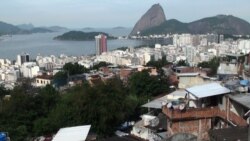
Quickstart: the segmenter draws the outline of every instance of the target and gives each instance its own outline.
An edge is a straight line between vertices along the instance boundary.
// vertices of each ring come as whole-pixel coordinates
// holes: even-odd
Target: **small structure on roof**
[[[187,92],[183,90],[178,90],[176,91],[175,91],[162,97],[149,102],[143,105],[142,106],[142,107],[151,108],[158,109],[162,109],[162,106],[167,104],[168,103],[172,101],[175,101],[179,99],[180,98],[185,98],[185,96]]]
[[[84,126],[79,126],[73,127],[61,128],[57,133],[53,139],[52,141],[85,141],[88,135],[91,125],[88,125]]]

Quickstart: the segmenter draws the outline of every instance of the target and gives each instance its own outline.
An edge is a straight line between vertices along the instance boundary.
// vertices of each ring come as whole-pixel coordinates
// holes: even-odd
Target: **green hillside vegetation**
[[[231,15],[219,15],[217,16],[205,18],[192,22],[188,23],[184,23],[174,19],[170,20],[169,20],[158,26],[142,31],[141,30],[141,35],[164,34],[186,33],[195,34],[205,34],[210,33],[219,34],[240,35],[249,35],[250,33],[250,24],[246,21],[242,19],[235,17]]]
[[[189,31],[187,24],[174,19],[171,19],[156,27],[151,28],[141,32],[142,35],[159,34],[174,33],[188,33]]]
[[[100,34],[103,34],[107,36],[107,39],[116,39],[115,37],[111,36],[106,33],[100,32],[90,32],[74,31],[70,31],[66,33],[65,33],[62,35],[56,37],[53,39],[60,40],[65,40],[80,41],[84,41],[93,40],[96,38],[94,37]]]
[[[0,36],[3,35],[8,35],[23,34],[41,33],[54,32],[50,30],[49,29],[41,28],[23,29],[19,28],[18,26],[14,26],[14,25],[3,22],[0,21]]]
[[[22,30],[17,27],[13,25],[6,23],[0,21],[0,35],[9,34],[16,34],[20,32]]]
[[[147,109],[140,107],[148,101],[148,99],[152,99],[152,97],[160,95],[169,91],[168,79],[165,75],[153,76],[149,75],[148,71],[144,70],[144,71],[135,73],[128,79],[128,85],[126,85],[117,77],[107,80],[109,81],[99,83],[93,86],[89,85],[86,81],[81,85],[69,88],[66,91],[60,92],[54,89],[50,84],[43,88],[32,88],[30,80],[22,81],[23,84],[18,85],[12,90],[7,90],[0,85],[0,131],[8,132],[12,141],[19,141],[34,140],[34,137],[45,135],[51,135],[56,133],[60,128],[67,127],[91,124],[91,132],[99,134],[97,139],[112,136],[119,126],[126,121],[136,121],[141,114],[145,113]],[[81,74],[88,71],[87,69],[76,64],[72,64],[68,63],[62,68],[70,74]],[[109,65],[101,61],[95,68]],[[11,95],[10,99],[4,99],[4,95]],[[68,77],[66,76],[57,76],[60,77]]]
[[[30,30],[27,30],[32,33],[44,33],[53,32],[53,31],[48,29],[42,28],[34,28]]]
[[[9,92],[12,96],[10,100],[2,101],[0,115],[0,130],[9,133],[11,140],[16,141],[32,140],[33,137],[44,135],[49,135],[52,133],[56,133],[60,128],[81,125],[91,124],[92,126],[91,131],[97,133],[101,137],[112,136],[117,127],[127,120],[132,120],[140,115],[142,110],[140,106],[144,103],[146,103],[148,98],[152,95],[162,91],[163,87],[157,83],[157,78],[151,78],[145,73],[139,73],[134,75],[132,79],[131,78],[132,88],[126,88],[119,79],[115,78],[105,83],[102,83],[97,86],[91,87],[90,85],[86,84],[82,86],[77,86],[72,88],[63,94],[56,91],[53,87],[48,85],[44,88],[40,89],[36,95],[28,94],[23,87],[17,87],[12,91]],[[142,86],[148,89],[136,89],[133,84]],[[147,80],[142,85],[141,80]],[[169,87],[165,84],[167,89]]]

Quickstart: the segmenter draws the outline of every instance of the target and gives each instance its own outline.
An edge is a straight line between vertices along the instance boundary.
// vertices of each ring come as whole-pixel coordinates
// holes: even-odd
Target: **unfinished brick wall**
[[[196,120],[182,121],[180,121],[172,122],[172,126],[171,127],[173,131],[173,133],[189,133],[197,136],[199,140],[200,139],[203,140],[207,140],[209,139],[208,132],[210,128],[211,130],[211,119],[200,119]]]

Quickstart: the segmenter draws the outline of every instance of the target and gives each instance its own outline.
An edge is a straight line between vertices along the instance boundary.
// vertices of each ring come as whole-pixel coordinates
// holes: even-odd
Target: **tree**
[[[205,61],[198,64],[198,67],[206,68],[210,68],[211,71],[209,75],[211,75],[212,76],[217,74],[217,70],[220,64],[220,58],[219,57],[215,57],[213,58],[207,62]]]
[[[189,64],[184,60],[180,60],[177,62],[177,66],[189,66]]]
[[[7,90],[6,89],[3,85],[0,85],[0,101],[4,96],[9,94],[9,91]]]
[[[105,62],[99,62],[99,63],[94,65],[92,68],[93,70],[97,70],[102,67],[106,67],[112,64]]]
[[[42,125],[47,125],[43,127],[39,126],[42,128],[35,128],[35,125],[37,125],[40,118],[40,123],[42,121],[45,123],[42,119],[44,119],[51,111],[56,105],[60,99],[59,100],[59,95],[57,91],[51,86],[48,85],[40,90],[39,93],[35,94],[29,94],[25,88],[23,87],[18,86],[13,89],[15,90],[10,91],[11,96],[10,100],[3,101],[4,106],[2,111],[0,111],[0,130],[3,131],[9,132],[11,139],[15,141],[23,140],[27,140],[35,135],[39,132],[42,133],[37,129],[41,130],[44,128],[48,128],[51,126],[47,127],[48,123]]]
[[[83,66],[82,66],[77,63],[71,64],[73,63],[67,63],[63,66],[63,70],[69,74],[70,75],[80,74],[84,73],[89,72],[89,70]]]
[[[198,65],[196,66],[203,68],[210,68],[209,62],[205,61],[198,63]]]
[[[160,60],[156,61],[150,61],[145,65],[147,66],[156,67],[158,70],[165,66],[165,65],[170,64],[166,59],[166,56],[162,56],[164,57]]]
[[[209,65],[211,69],[211,75],[216,75],[217,74],[217,70],[220,64],[220,58],[219,57],[215,57],[213,58],[209,61]]]
[[[144,70],[144,71],[133,74],[129,80],[129,88],[131,93],[137,95],[141,95],[150,97],[152,96],[156,96],[163,93],[168,91],[168,84],[166,78],[165,78],[161,76],[150,76],[148,72],[149,71]]]
[[[69,93],[65,94],[61,100],[49,115],[47,119],[40,120],[36,123],[37,128],[41,127],[47,124],[47,122],[51,123],[50,128],[44,130],[50,130],[55,131],[63,127],[69,126],[73,126],[85,124],[92,124],[92,130],[102,136],[108,136],[112,135],[119,125],[128,117],[132,114],[131,110],[133,111],[136,106],[133,105],[136,103],[129,100],[127,92],[122,83],[117,77],[108,81],[97,86],[92,87],[88,85],[81,86],[77,86],[71,89]],[[49,131],[43,131],[45,133]]]

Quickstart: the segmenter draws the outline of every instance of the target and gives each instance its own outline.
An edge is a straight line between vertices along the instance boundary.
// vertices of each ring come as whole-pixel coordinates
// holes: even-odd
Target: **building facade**
[[[97,36],[95,36],[96,46],[96,55],[100,55],[104,52],[107,52],[107,36],[106,36],[102,34],[101,34]]]

